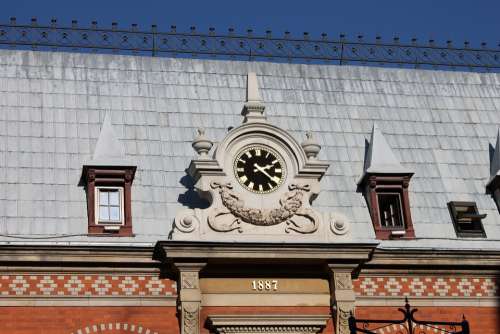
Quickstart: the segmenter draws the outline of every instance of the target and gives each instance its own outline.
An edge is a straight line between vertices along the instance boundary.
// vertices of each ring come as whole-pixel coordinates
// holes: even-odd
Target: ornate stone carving
[[[304,193],[310,191],[310,186],[293,184],[289,185],[289,191],[282,196],[279,203],[281,207],[272,209],[268,209],[248,208],[238,194],[233,191],[233,186],[229,183],[224,183],[212,182],[211,187],[218,190],[223,204],[226,209],[214,209],[208,217],[208,223],[213,230],[220,232],[226,232],[234,230],[242,231],[240,224],[243,222],[258,226],[269,226],[276,225],[287,222],[286,232],[293,231],[301,233],[311,233],[316,231],[318,227],[319,219],[313,210],[308,208],[303,208]],[[219,221],[218,218],[225,215],[232,215],[231,219],[229,223],[223,220]],[[294,217],[304,217],[308,223]]]
[[[337,313],[337,323],[336,321],[337,327],[337,333],[340,334],[350,334],[348,320],[351,312],[353,309],[353,305],[351,306],[350,304],[344,303],[337,303],[336,311]]]
[[[184,303],[182,310],[182,314],[183,320],[182,322],[183,326],[182,330],[182,334],[197,334],[199,331],[199,304],[195,303]]]
[[[196,272],[181,272],[181,288],[184,289],[198,289],[199,285],[198,284],[198,273]]]
[[[301,145],[308,159],[312,159],[313,160],[317,158],[317,156],[321,149],[321,146],[315,141],[313,137],[312,132],[307,132],[306,135],[306,139],[305,141],[301,143]]]
[[[330,224],[330,228],[333,233],[337,235],[342,235],[346,234],[349,230],[349,224],[347,220],[343,215],[337,214],[330,214],[329,216]]]
[[[332,280],[331,284],[332,304],[332,312],[334,316],[336,334],[350,334],[348,320],[350,313],[354,310],[355,300],[355,294],[354,294],[351,276],[351,272],[352,268],[332,268]]]
[[[347,290],[345,289],[351,290],[353,286],[352,285],[351,274],[342,272],[343,273],[335,273],[335,286],[336,290]]]
[[[200,158],[207,158],[209,152],[213,145],[213,142],[206,137],[205,134],[205,129],[201,128],[199,128],[197,137],[193,140],[192,145],[193,149],[200,155]]]
[[[198,228],[200,223],[199,220],[196,216],[194,210],[184,210],[177,215],[174,222],[174,227],[179,231],[185,233],[189,233],[193,232],[196,228]]]

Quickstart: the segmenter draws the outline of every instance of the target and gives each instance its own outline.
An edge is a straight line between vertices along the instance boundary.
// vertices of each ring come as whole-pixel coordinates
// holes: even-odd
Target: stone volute
[[[317,156],[321,149],[321,146],[317,143],[313,137],[312,132],[307,132],[306,135],[306,140],[301,143],[301,145],[308,159],[313,160],[314,160],[318,157]]]
[[[201,159],[206,158],[208,158],[208,154],[213,145],[213,142],[206,137],[205,134],[205,129],[201,128],[198,129],[198,134],[193,141],[192,144],[193,149],[197,152]]]

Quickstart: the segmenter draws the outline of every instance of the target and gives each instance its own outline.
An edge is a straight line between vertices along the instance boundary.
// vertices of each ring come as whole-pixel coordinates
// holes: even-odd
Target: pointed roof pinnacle
[[[258,85],[257,76],[255,72],[249,72],[247,76],[247,87],[246,102],[250,102],[257,103],[262,102],[262,98],[261,98]]]
[[[410,170],[402,166],[387,142],[383,134],[376,123],[374,123],[372,130],[368,151],[366,156],[363,175],[360,181],[362,180],[367,173],[394,174],[399,174],[414,173]]]
[[[265,107],[262,101],[259,90],[258,86],[257,75],[253,72],[249,72],[247,76],[247,81],[246,102],[241,113],[245,117],[243,123],[260,122],[266,122],[266,117],[264,113]]]
[[[496,176],[496,175],[500,175],[500,128],[498,128],[496,143],[492,159],[490,165],[490,177],[492,178]]]
[[[117,138],[112,125],[110,112],[107,112],[104,119],[99,137],[97,141],[92,160],[86,165],[117,165],[128,166],[132,164],[126,159],[124,147],[120,141]]]

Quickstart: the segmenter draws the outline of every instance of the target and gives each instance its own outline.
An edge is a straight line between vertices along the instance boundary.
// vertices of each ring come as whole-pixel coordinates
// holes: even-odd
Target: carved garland
[[[313,210],[309,208],[303,208],[304,193],[310,191],[310,186],[293,184],[289,185],[289,191],[282,196],[280,200],[280,207],[273,209],[261,209],[245,207],[245,202],[233,191],[231,183],[225,183],[211,182],[211,188],[218,189],[223,205],[228,209],[214,209],[208,217],[208,223],[215,231],[224,232],[235,230],[242,232],[241,223],[242,222],[258,226],[271,226],[280,224],[286,222],[287,226],[285,230],[288,234],[291,230],[301,233],[312,233],[317,230],[319,222],[319,218]],[[233,217],[229,224],[218,221],[218,218],[225,215],[232,215]],[[303,217],[308,222],[298,219],[297,217]]]

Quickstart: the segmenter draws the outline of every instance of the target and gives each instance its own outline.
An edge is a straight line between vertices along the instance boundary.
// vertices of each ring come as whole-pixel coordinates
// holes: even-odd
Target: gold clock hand
[[[266,176],[271,180],[274,182],[275,182],[273,178],[268,174],[264,168],[260,166],[256,163],[254,165],[255,168]]]

